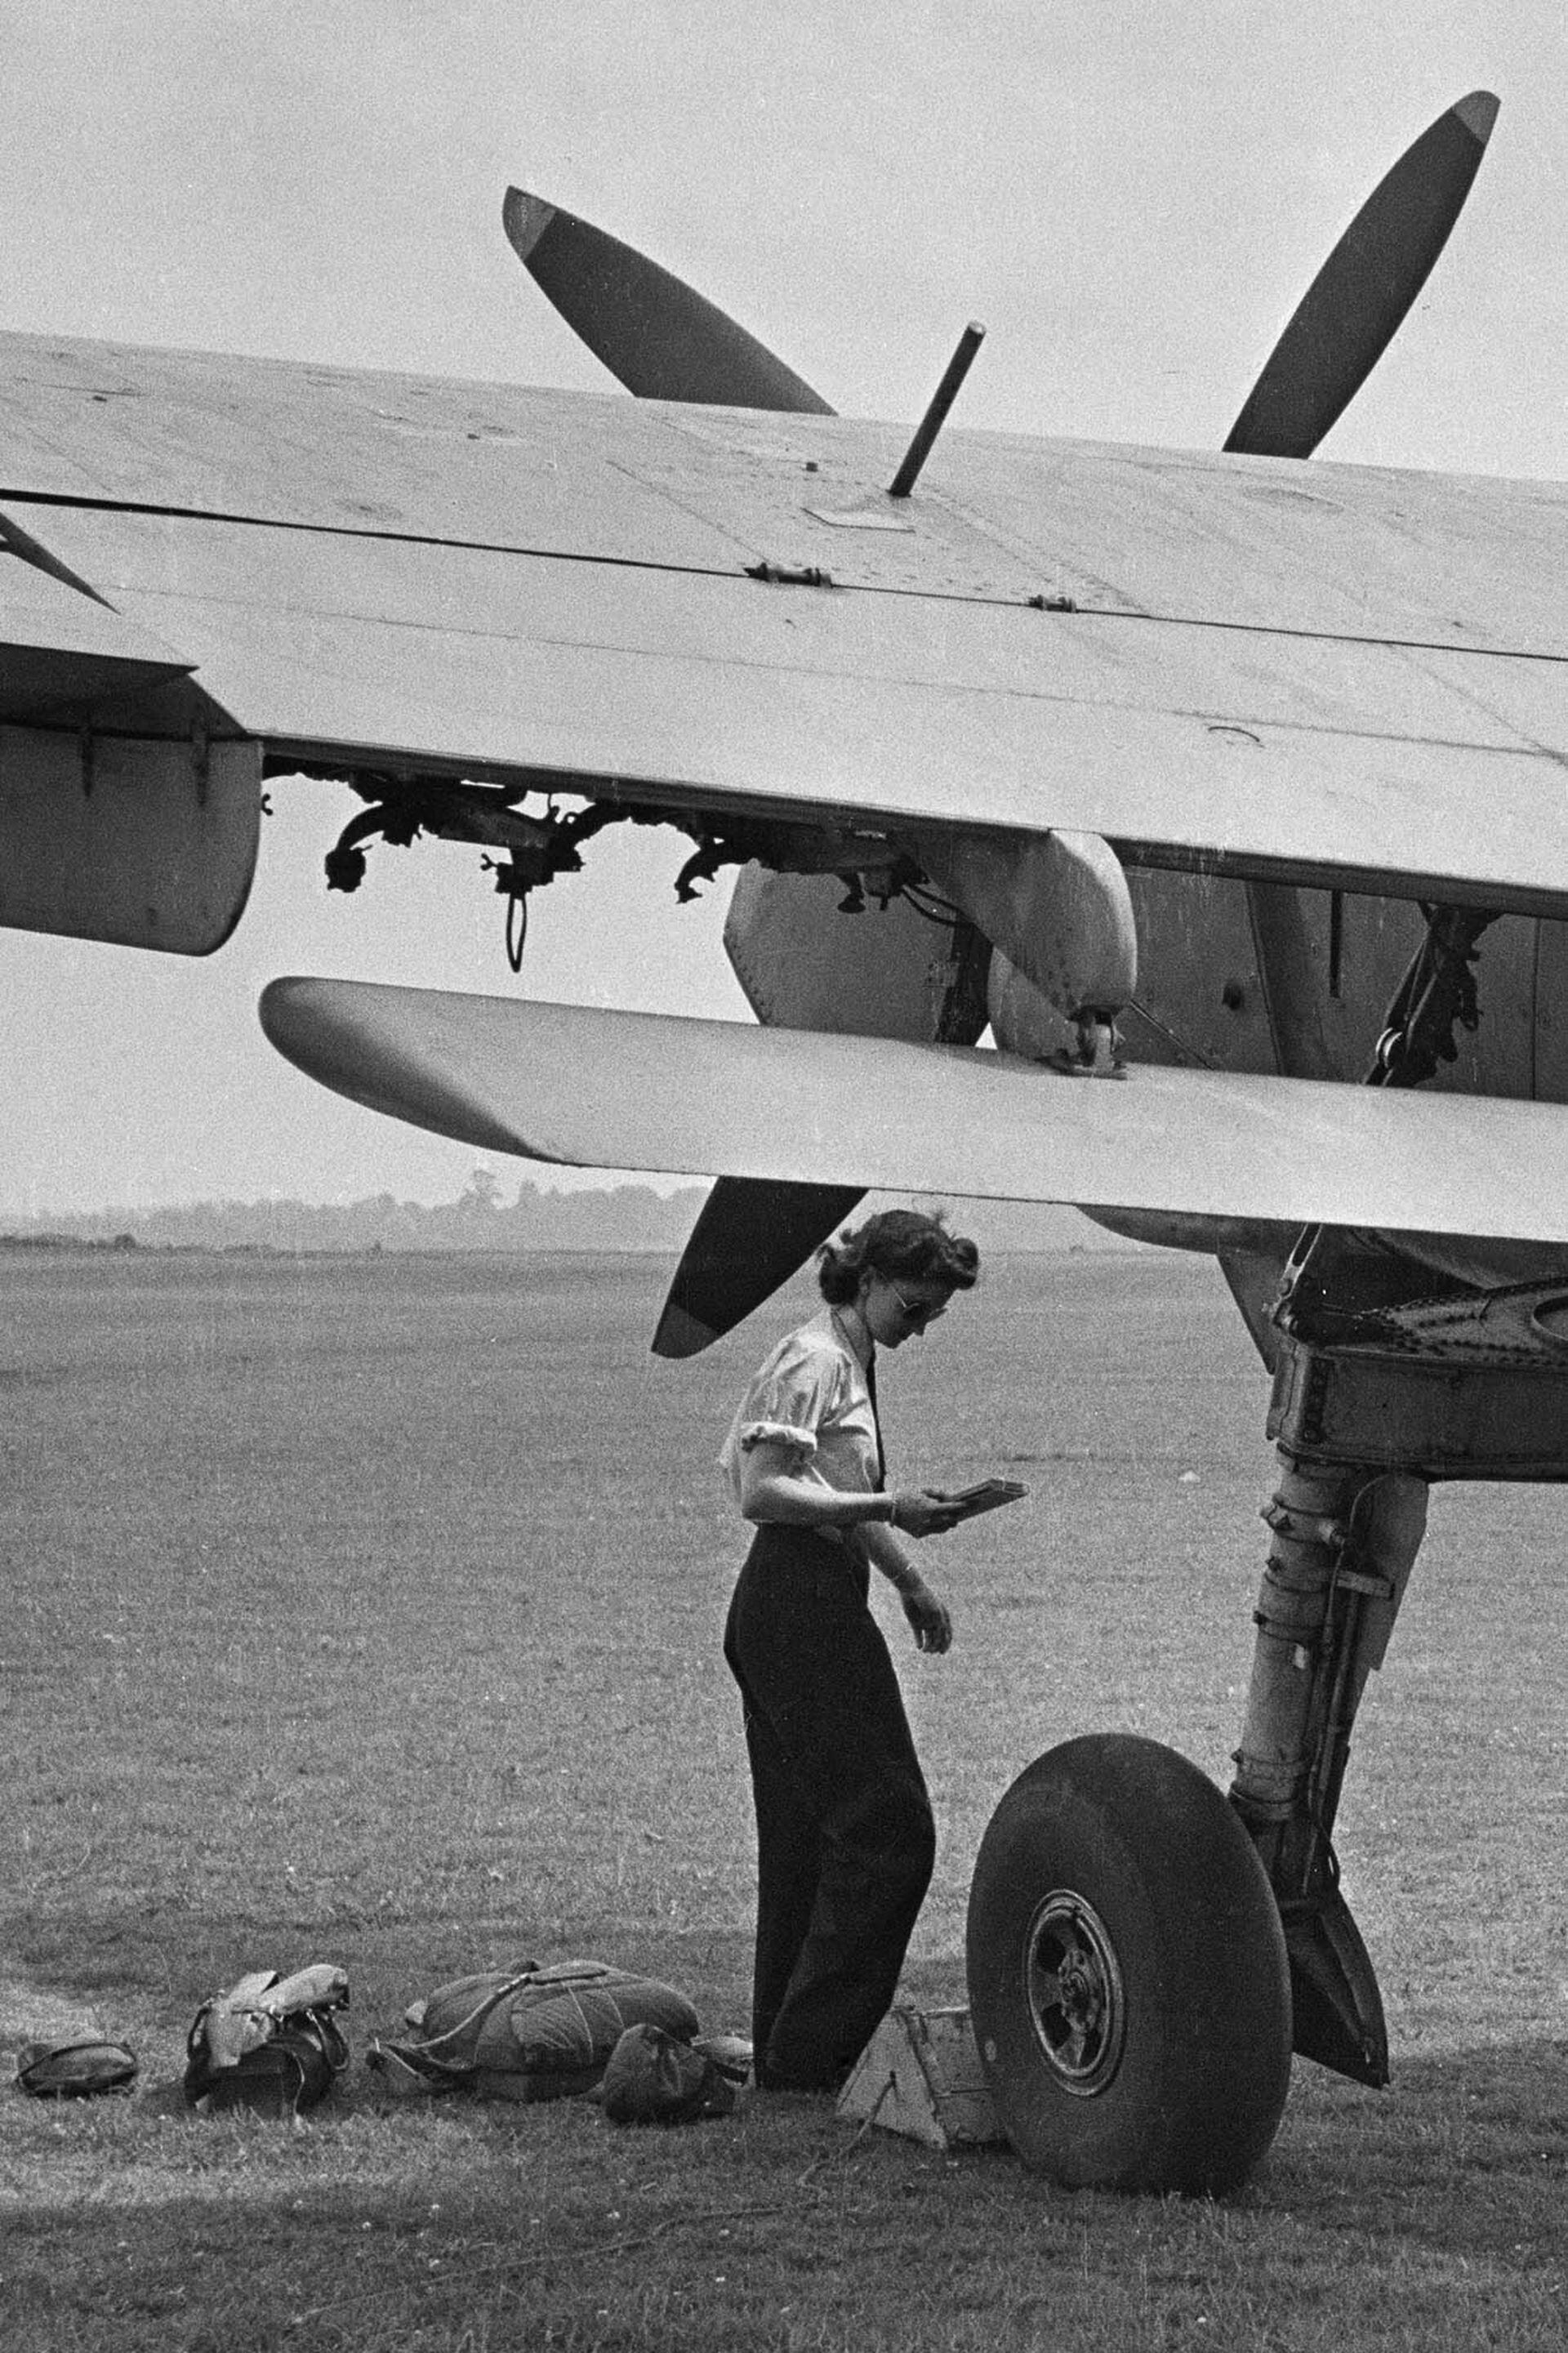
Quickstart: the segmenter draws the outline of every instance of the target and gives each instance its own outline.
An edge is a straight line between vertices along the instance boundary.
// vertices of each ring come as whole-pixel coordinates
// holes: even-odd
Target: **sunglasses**
[[[920,1332],[945,1314],[947,1302],[934,1303],[924,1300],[910,1300],[891,1279],[884,1276],[883,1281],[894,1297],[906,1320],[913,1331]]]

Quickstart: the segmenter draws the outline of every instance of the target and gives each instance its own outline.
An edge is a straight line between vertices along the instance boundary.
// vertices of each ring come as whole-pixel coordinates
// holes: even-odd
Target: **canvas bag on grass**
[[[656,2024],[682,2042],[689,2042],[700,2028],[697,2014],[683,1994],[661,1981],[593,1960],[574,1959],[542,1968],[532,1964],[514,1972],[481,1972],[447,1983],[404,2013],[418,2039],[372,2046],[367,2057],[391,2090],[414,2094],[457,2089],[526,2102],[582,2094],[596,2085],[614,2048],[628,2026]]]
[[[282,1978],[274,1971],[252,1972],[199,2010],[189,2032],[184,2093],[187,2105],[215,2110],[242,2107],[278,2116],[298,2116],[322,2100],[349,2060],[349,2045],[334,2014],[349,2005],[347,1972],[334,1965],[318,1963]]]
[[[138,2071],[138,2061],[127,2044],[106,2039],[93,2038],[61,2043],[36,2041],[25,2043],[16,2054],[16,2086],[36,2097],[83,2097],[131,2089]]]
[[[701,2048],[677,2038],[655,2024],[641,2024],[627,2029],[616,2044],[604,2073],[598,2094],[605,2117],[614,2124],[682,2124],[731,2114],[737,2098],[737,2084]]]

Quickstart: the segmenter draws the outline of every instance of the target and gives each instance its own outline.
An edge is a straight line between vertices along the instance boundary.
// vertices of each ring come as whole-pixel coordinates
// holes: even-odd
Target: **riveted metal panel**
[[[1568,1480],[1568,1355],[1542,1348],[1466,1358],[1464,1351],[1396,1354],[1368,1348],[1321,1349],[1289,1341],[1276,1376],[1268,1433],[1290,1454],[1345,1465],[1399,1464],[1431,1479]]]

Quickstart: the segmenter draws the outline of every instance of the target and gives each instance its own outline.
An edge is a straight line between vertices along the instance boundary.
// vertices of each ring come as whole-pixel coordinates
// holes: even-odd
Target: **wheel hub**
[[[1032,1914],[1024,1939],[1024,1982],[1031,2025],[1042,2054],[1064,2090],[1075,2096],[1090,2097],[1101,2093],[1113,2079],[1121,2061],[1125,2033],[1125,1998],[1116,1952],[1102,1920],[1084,1898],[1070,1890],[1056,1889],[1043,1897]]]

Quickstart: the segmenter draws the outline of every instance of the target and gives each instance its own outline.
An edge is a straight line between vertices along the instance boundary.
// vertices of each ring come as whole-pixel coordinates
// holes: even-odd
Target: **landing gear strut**
[[[1300,1261],[1283,1306],[1269,1430],[1280,1455],[1247,1718],[1229,1802],[1193,1765],[1155,1743],[1117,1735],[1075,1740],[1037,1760],[1004,1797],[983,1840],[970,1896],[968,1958],[972,2023],[1002,2125],[1026,2161],[1069,2184],[1159,2191],[1221,2191],[1238,2184],[1268,2147],[1285,2099],[1291,2050],[1372,2086],[1388,2081],[1387,2034],[1373,1967],[1341,1892],[1331,1836],[1354,1721],[1369,1672],[1380,1666],[1426,1525],[1428,1485],[1438,1479],[1568,1480],[1568,1292],[1562,1284],[1409,1296],[1427,1277],[1387,1252],[1357,1255],[1337,1237]]]
[[[1258,1631],[1247,1721],[1230,1798],[1257,1843],[1279,1906],[1290,1963],[1296,2052],[1377,2088],[1388,2081],[1386,2030],[1374,1972],[1343,1896],[1331,1835],[1348,1755],[1350,1732],[1369,1671],[1381,1665],[1396,1611],[1426,1525],[1427,1488],[1421,1478],[1393,1472],[1378,1475],[1348,1465],[1302,1463],[1282,1448],[1280,1486],[1264,1515],[1274,1535],[1255,1620]]]
[[[1256,1616],[1258,1631],[1247,1712],[1231,1799],[1255,1839],[1279,1905],[1290,1957],[1295,2051],[1353,2079],[1379,2087],[1389,2080],[1386,2030],[1373,1968],[1340,1890],[1331,1835],[1355,1717],[1370,1671],[1380,1666],[1425,1527],[1429,1483],[1450,1479],[1559,1481],[1568,1477],[1568,1304],[1560,1283],[1409,1297],[1410,1264],[1326,1232],[1310,1237],[1287,1276],[1268,1431],[1279,1446],[1280,1484],[1265,1515],[1274,1534]]]

